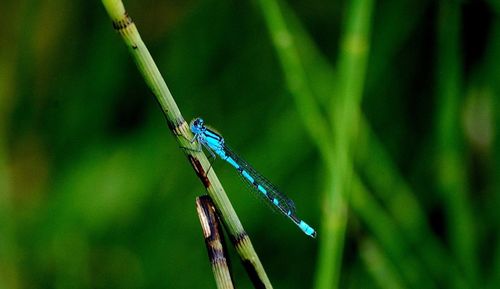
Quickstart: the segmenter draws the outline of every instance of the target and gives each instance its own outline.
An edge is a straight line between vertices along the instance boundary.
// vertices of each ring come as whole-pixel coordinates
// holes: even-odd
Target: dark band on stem
[[[127,12],[125,12],[124,17],[118,20],[113,21],[113,25],[114,29],[118,31],[126,28],[132,24],[133,24],[133,20],[128,16]]]
[[[188,158],[192,165],[198,177],[202,182],[205,188],[207,188],[211,186],[210,181],[207,176],[199,160],[191,155],[188,155]]]
[[[174,134],[176,136],[180,136],[184,135],[183,131],[187,130],[187,122],[181,117],[173,120],[167,119],[167,124],[169,128]]]
[[[240,245],[244,240],[249,238],[246,232],[244,230],[236,235],[229,234],[231,235],[229,236],[231,241],[235,246],[235,247]]]
[[[220,244],[220,240],[214,241],[210,241],[206,238],[206,245],[212,249],[208,251],[208,253],[209,259],[212,264],[227,264],[227,261],[224,249],[222,247]]]
[[[207,221],[206,225],[203,230],[206,244],[209,249],[208,252],[209,257],[212,264],[221,263],[226,263],[226,253],[223,246],[221,237],[222,231],[220,227],[220,221],[217,215],[216,210],[210,197],[206,195],[197,198],[197,205],[198,209],[202,211],[205,216]]]
[[[262,280],[260,278],[253,263],[249,260],[242,260],[243,265],[249,276],[249,277],[255,288],[260,289],[265,289],[266,287]]]
[[[256,269],[256,264],[251,260],[246,258],[246,256],[240,254],[241,260],[255,288],[266,288],[265,284],[259,275]],[[248,235],[244,231],[235,236],[230,236],[231,241],[237,249],[237,250],[241,250],[241,248],[247,246],[251,246],[251,242]]]

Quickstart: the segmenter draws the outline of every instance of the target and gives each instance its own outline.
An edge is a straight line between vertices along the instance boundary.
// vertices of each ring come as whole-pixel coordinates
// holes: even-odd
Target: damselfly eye
[[[203,130],[204,124],[203,119],[199,118],[195,118],[191,123],[190,127],[192,132],[195,133],[199,133]]]

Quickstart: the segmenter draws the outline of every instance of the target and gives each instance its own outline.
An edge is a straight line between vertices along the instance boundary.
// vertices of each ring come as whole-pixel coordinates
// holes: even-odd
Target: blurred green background
[[[158,105],[99,1],[1,1],[0,7],[0,288],[215,288],[195,208],[195,197],[205,192],[168,129]],[[500,284],[500,156],[499,151],[500,3],[496,1],[390,1],[376,1],[366,20],[369,26],[366,74],[361,84],[362,94],[358,132],[350,152],[354,170],[347,202],[347,225],[338,282],[331,287],[348,288],[498,288]],[[200,116],[224,135],[228,144],[295,201],[300,216],[318,230],[318,241],[305,236],[287,220],[275,214],[253,196],[230,167],[219,160],[214,166],[275,288],[321,288],[318,260],[324,225],[329,174],[302,112],[307,104],[298,102],[286,80],[288,71],[280,63],[280,52],[273,44],[263,1],[129,1],[124,3],[158,65],[186,120]],[[322,100],[334,97],[339,83],[339,54],[350,1],[280,1],[286,25],[297,46],[309,89],[320,104],[321,113],[328,115],[333,109]],[[231,253],[235,279],[239,288],[253,288],[233,249]]]

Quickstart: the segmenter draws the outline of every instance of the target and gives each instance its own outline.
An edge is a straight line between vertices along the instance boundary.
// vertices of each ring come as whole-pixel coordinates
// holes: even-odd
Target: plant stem
[[[316,278],[316,288],[333,288],[338,287],[346,222],[347,208],[343,193],[352,174],[351,163],[347,157],[350,138],[354,134],[353,129],[358,117],[358,109],[363,87],[368,45],[370,19],[372,4],[372,0],[361,0],[350,2],[345,33],[342,43],[344,43],[340,59],[340,68],[341,78],[347,82],[332,101],[336,108],[339,99],[339,109],[332,109],[332,116],[333,128],[337,123],[341,126],[334,128],[333,140],[329,124],[321,114],[318,104],[314,98],[314,93],[309,85],[297,46],[293,40],[277,1],[261,0],[259,3],[284,72],[288,88],[295,100],[299,111],[326,164],[329,177],[327,180],[328,192],[323,203],[323,223],[319,235],[320,249],[318,267]],[[330,149],[334,143],[334,150]],[[349,118],[343,119],[344,115]]]
[[[321,239],[319,261],[316,289],[336,288],[339,284],[341,263],[347,220],[347,209],[346,204],[350,194],[353,172],[350,148],[356,135],[359,118],[360,103],[363,92],[369,47],[372,8],[373,0],[357,0],[348,2],[344,30],[340,42],[341,46],[338,67],[338,88],[330,103],[330,121],[333,131],[333,151],[334,157],[331,167],[331,189],[325,199],[324,221],[325,239]]]
[[[234,288],[229,265],[228,267],[227,248],[224,239],[223,233],[219,219],[213,203],[209,196],[207,195],[196,198],[196,207],[202,229],[209,258],[218,289],[230,289]]]
[[[215,173],[213,168],[206,172],[210,164],[203,152],[199,151],[196,145],[187,140],[192,139],[192,135],[186,122],[183,117],[155,63],[132,20],[127,14],[122,2],[118,0],[101,0],[113,22],[114,27],[122,37],[147,84],[155,96],[163,111],[169,127],[187,156],[193,168],[217,207],[224,223],[249,274],[258,276],[261,281],[261,288],[273,288],[251,242],[235,212],[222,186]]]
[[[473,217],[467,196],[466,166],[463,152],[464,146],[460,125],[461,95],[461,89],[460,32],[460,16],[461,10],[459,1],[443,1],[439,1],[438,16],[438,28],[437,41],[438,45],[437,82],[437,121],[436,125],[437,149],[436,153],[438,166],[437,179],[437,184],[446,212],[446,217],[452,249],[465,273],[465,277],[471,282],[471,287],[477,287],[477,262],[475,249],[476,245]]]

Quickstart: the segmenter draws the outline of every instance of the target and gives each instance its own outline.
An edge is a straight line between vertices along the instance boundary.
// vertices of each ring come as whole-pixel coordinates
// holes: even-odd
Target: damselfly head
[[[202,132],[205,130],[204,123],[203,119],[198,117],[199,118],[196,118],[191,121],[190,128],[192,132],[192,133],[197,134]]]

